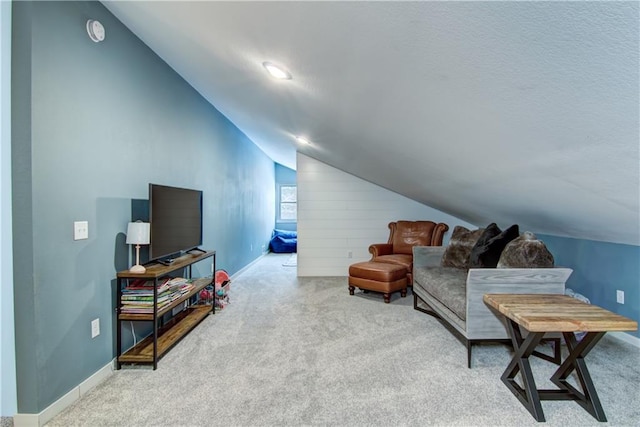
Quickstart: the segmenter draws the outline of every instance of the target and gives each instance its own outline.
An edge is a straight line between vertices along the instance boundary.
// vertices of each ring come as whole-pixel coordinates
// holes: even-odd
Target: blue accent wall
[[[554,256],[556,266],[570,267],[574,270],[568,281],[566,286],[590,299],[591,303],[598,305],[606,309],[632,319],[640,323],[640,247],[629,245],[536,234],[543,241]],[[616,303],[616,290],[624,290],[625,298],[625,304]],[[628,332],[634,336],[640,338],[640,332]]]
[[[275,219],[275,164],[240,131],[98,2],[60,2],[14,2],[12,18],[12,194],[14,253],[14,282],[18,412],[24,414],[38,413],[115,358],[115,272],[128,268],[131,262],[124,234],[132,213],[132,201],[147,199],[149,182],[202,190],[204,199],[204,248],[218,250],[217,266],[233,274],[260,256],[262,246],[268,244]],[[89,18],[101,21],[106,30],[106,39],[98,44],[90,40],[84,26]],[[73,221],[89,221],[89,240],[73,241]],[[211,275],[209,262],[194,266],[194,276]],[[99,317],[102,333],[92,340],[90,322]]]
[[[278,163],[275,163],[275,169],[276,191],[279,191],[279,185],[297,185],[297,175],[296,171],[286,167]],[[276,219],[275,228],[282,230],[297,230],[297,222],[279,222],[276,214]],[[276,194],[276,213],[279,208],[278,204],[279,202],[279,198]]]

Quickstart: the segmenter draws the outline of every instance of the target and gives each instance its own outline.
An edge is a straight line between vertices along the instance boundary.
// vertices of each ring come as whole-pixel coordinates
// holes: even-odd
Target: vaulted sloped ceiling
[[[295,150],[342,170],[480,226],[494,221],[503,227],[517,222],[521,228],[554,235],[640,245],[639,67],[639,2],[152,2],[103,2],[105,6],[272,158],[276,162],[295,169]],[[280,82],[266,75],[261,62],[272,61],[287,66],[294,79]],[[313,142],[309,147],[298,144],[294,136],[303,135]]]

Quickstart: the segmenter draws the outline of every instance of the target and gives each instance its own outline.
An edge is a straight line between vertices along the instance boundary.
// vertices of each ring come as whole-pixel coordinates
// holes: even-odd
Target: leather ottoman
[[[390,302],[390,294],[397,291],[401,291],[401,297],[406,297],[407,291],[407,270],[404,266],[393,264],[368,261],[352,264],[349,268],[349,277],[348,279],[350,295],[354,295],[355,288],[383,293],[384,300],[385,304]]]

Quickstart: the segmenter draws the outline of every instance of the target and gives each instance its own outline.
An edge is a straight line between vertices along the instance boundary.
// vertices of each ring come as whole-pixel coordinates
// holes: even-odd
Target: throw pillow
[[[482,234],[473,246],[471,256],[473,256],[474,249],[487,244],[489,240],[499,235],[502,231],[497,225],[496,223],[491,223],[485,228]]]
[[[444,267],[462,268],[464,269],[468,268],[469,261],[469,257],[471,250],[475,243],[482,234],[484,230],[482,229],[471,231],[462,226],[456,226],[454,229],[448,245],[444,252],[441,264]]]
[[[553,256],[542,241],[537,239],[533,233],[529,232],[524,232],[521,236],[508,243],[501,255],[497,265],[498,268],[551,268],[555,265]]]
[[[486,227],[484,232],[471,250],[469,264],[469,268],[496,268],[502,252],[507,244],[519,236],[519,226],[515,224],[503,231],[494,223]]]

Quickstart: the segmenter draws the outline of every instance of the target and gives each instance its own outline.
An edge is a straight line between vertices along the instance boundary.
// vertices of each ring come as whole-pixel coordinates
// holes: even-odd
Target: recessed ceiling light
[[[309,145],[311,144],[310,141],[305,138],[301,136],[296,136],[296,138],[299,142],[304,144]]]
[[[263,62],[263,65],[268,72],[275,78],[282,79],[292,79],[292,75],[290,73],[280,66],[274,64],[270,62]]]

